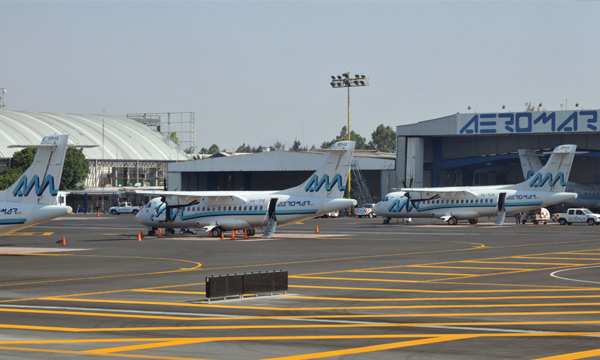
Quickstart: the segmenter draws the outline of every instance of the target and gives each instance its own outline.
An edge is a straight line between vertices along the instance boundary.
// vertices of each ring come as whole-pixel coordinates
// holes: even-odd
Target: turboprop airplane
[[[165,228],[169,233],[174,233],[174,229],[202,228],[214,237],[220,237],[224,231],[235,230],[247,230],[247,235],[253,236],[257,228],[264,228],[263,238],[270,238],[274,233],[277,225],[284,225],[356,205],[356,200],[343,198],[355,145],[355,141],[341,141],[332,145],[321,169],[316,171],[303,184],[285,190],[275,191],[137,191],[135,193],[161,196],[151,200],[136,216],[136,220],[141,224],[149,227],[148,235],[153,235],[158,228]]]
[[[582,207],[596,209],[600,209],[600,185],[594,184],[582,184],[570,181],[568,181],[566,187],[566,191],[577,193],[578,197],[564,202],[564,207]],[[542,163],[538,154],[532,150],[524,149],[519,149],[518,152],[520,159],[524,178],[528,179],[536,172],[543,167]]]
[[[458,220],[466,219],[471,224],[476,224],[479,217],[485,217],[496,216],[496,225],[502,225],[506,214],[514,214],[555,204],[576,198],[578,194],[565,192],[565,189],[576,149],[576,145],[562,145],[555,148],[546,165],[534,174],[532,178],[521,183],[512,185],[446,187],[418,188],[407,188],[387,194],[383,200],[375,205],[374,212],[384,217],[384,223],[389,223],[391,217],[436,217],[446,221],[450,225],[456,225]]]
[[[0,236],[9,233],[70,213],[72,209],[67,206],[57,205],[58,186],[60,182],[67,147],[68,135],[50,135],[43,138],[40,145],[12,145],[8,148],[22,147],[38,149],[32,165],[27,169],[17,182],[7,189],[0,192]]]

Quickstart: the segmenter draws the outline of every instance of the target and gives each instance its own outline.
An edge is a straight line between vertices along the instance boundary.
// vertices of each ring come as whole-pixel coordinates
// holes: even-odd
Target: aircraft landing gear
[[[254,236],[256,231],[255,230],[254,228],[249,228],[251,229],[246,229],[246,232],[247,236]]]
[[[223,229],[219,227],[216,227],[210,230],[210,232],[211,236],[216,237],[220,237],[223,232]]]
[[[455,225],[457,224],[457,220],[454,216],[450,217],[447,221],[448,225]]]
[[[165,231],[165,233],[170,234],[175,234],[175,229],[171,228],[166,228]]]
[[[383,220],[383,224],[390,224],[390,218],[384,217]]]
[[[474,225],[478,223],[478,219],[476,218],[474,219],[469,219],[469,224]]]
[[[157,228],[153,228],[149,230],[148,231],[148,236],[152,236],[156,235]]]

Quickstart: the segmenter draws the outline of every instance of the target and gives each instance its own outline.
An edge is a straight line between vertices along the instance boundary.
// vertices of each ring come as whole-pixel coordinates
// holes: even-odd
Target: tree
[[[84,188],[83,183],[90,171],[90,164],[83,153],[83,149],[68,148],[66,152],[64,165],[61,178],[60,189],[67,190],[79,190]]]
[[[214,154],[220,151],[220,149],[216,144],[212,144],[207,151],[208,154]]]
[[[244,142],[242,145],[237,148],[236,153],[250,153],[254,152],[250,145],[246,145]]]
[[[335,142],[348,140],[348,134],[347,127],[343,126],[341,130],[339,135],[334,139],[328,142],[323,142],[321,146],[322,149],[326,149],[330,147]],[[366,139],[352,130],[350,133],[350,140],[355,141],[356,143],[355,149],[367,149]]]
[[[270,148],[274,151],[285,151],[285,145],[282,143],[278,141],[274,143],[274,145]]]
[[[69,148],[66,152],[62,175],[59,189],[64,190],[68,190],[83,189],[82,183],[90,171],[90,165],[84,154],[82,149],[77,149]],[[0,177],[0,189],[6,189],[19,179],[24,172],[33,162],[37,149],[31,148],[27,148],[15,153],[11,161],[11,165]]]
[[[396,152],[396,134],[394,130],[389,126],[385,126],[381,123],[371,135],[372,139],[369,143],[369,147],[378,151],[383,152]]]
[[[177,145],[179,145],[179,139],[176,133],[177,132],[171,132],[169,135],[169,139],[174,143]]]
[[[295,139],[293,145],[290,149],[290,151],[300,152],[303,151],[307,151],[307,147],[303,147],[302,148],[301,143],[299,140]]]

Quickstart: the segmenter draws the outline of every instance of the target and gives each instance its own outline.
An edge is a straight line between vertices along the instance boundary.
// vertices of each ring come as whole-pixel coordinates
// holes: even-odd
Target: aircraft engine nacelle
[[[432,216],[440,218],[449,215],[454,217],[459,220],[472,219],[480,217],[479,213],[469,210],[454,210],[450,212],[449,212],[441,210],[439,211],[434,211],[432,212]]]

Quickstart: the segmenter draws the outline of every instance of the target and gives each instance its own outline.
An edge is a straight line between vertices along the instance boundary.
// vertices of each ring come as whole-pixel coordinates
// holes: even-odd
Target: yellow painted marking
[[[436,343],[476,337],[476,335],[445,335],[432,338],[421,339],[409,341],[398,342],[386,344],[367,346],[355,348],[322,352],[316,353],[280,357],[265,359],[263,360],[304,360],[317,359],[329,357],[336,357],[346,355],[367,353],[413,346]]]
[[[380,279],[358,278],[347,278],[331,277],[309,276],[303,276],[297,275],[293,277],[295,278],[306,279],[310,279],[333,280],[356,281],[384,282],[388,282],[407,283],[420,283],[423,281],[415,280],[407,280],[385,279]]]
[[[52,235],[55,233],[53,232],[20,232],[18,233],[14,233],[6,234],[3,236],[47,236]]]
[[[465,276],[469,276],[472,274],[468,274],[446,273],[440,273],[418,272],[411,272],[405,271],[407,272],[395,271],[382,271],[362,270],[350,270],[346,272],[359,273],[373,273],[394,274],[399,274],[430,275],[444,275]]]
[[[219,322],[223,321],[242,320],[307,319],[338,319],[375,318],[424,317],[473,317],[528,316],[567,315],[575,315],[600,314],[600,311],[576,311],[518,312],[452,313],[427,313],[421,314],[417,313],[401,314],[378,314],[342,315],[300,315],[290,316],[286,315],[270,316],[244,316],[216,317],[208,316],[204,317],[182,316],[153,315],[135,314],[128,314],[104,312],[91,312],[48,310],[14,309],[0,309],[0,312],[25,313],[50,314],[73,316],[88,316],[114,318],[157,319],[157,320],[198,321],[214,321]]]
[[[345,301],[368,302],[387,302],[396,301],[401,302],[424,301],[456,301],[479,300],[502,300],[535,299],[571,299],[594,298],[600,298],[600,295],[578,295],[566,296],[562,295],[550,296],[521,296],[477,297],[456,297],[448,298],[450,297],[432,298],[352,298],[330,297],[305,296],[289,295],[284,295],[283,298],[307,299],[322,300]]]
[[[536,288],[528,289],[517,289],[471,290],[437,290],[415,289],[400,289],[378,288],[352,287],[330,286],[302,285],[289,285],[289,288],[305,288],[328,289],[348,290],[365,291],[403,292],[451,294],[458,293],[488,293],[521,292],[577,292],[600,291],[600,288],[544,288],[540,289]],[[502,284],[468,283],[464,285],[478,285],[501,286],[536,286],[534,285],[522,285]]]
[[[280,311],[329,310],[371,309],[412,309],[425,308],[429,309],[438,308],[466,308],[519,307],[538,307],[567,306],[571,307],[578,306],[599,306],[600,303],[547,303],[542,304],[538,303],[528,304],[507,304],[503,303],[497,304],[469,304],[439,305],[421,305],[375,306],[364,306],[350,307],[346,306],[338,307],[305,307],[297,308],[275,307],[248,306],[211,303],[180,303],[158,302],[133,301],[115,300],[91,299],[79,299],[63,297],[48,297],[46,298],[40,298],[37,300],[69,302],[73,302],[127,304],[158,305],[182,307],[205,307],[218,308],[243,309]]]
[[[484,270],[521,270],[523,271],[530,270],[532,269],[518,268],[510,268],[488,267],[478,267],[456,266],[445,266],[437,265],[439,266],[431,265],[405,265],[408,267],[415,267],[434,268],[438,268],[459,269],[463,269]]]
[[[201,295],[206,293],[204,292],[200,292],[184,291],[164,290],[141,289],[140,289],[136,289],[138,290],[129,290],[133,292],[138,292],[157,293],[161,293],[180,294],[194,294]]]
[[[529,265],[539,265],[560,266],[579,266],[583,265],[578,263],[577,264],[571,263],[549,263],[527,262],[519,262],[501,261],[479,260],[466,260],[464,261],[460,261],[458,262],[465,263],[483,263],[490,264],[488,263],[507,264]]]
[[[574,321],[570,320],[560,321],[506,321],[484,322],[444,322],[422,323],[401,323],[353,324],[305,324],[253,325],[216,325],[182,326],[148,326],[132,327],[98,328],[95,327],[89,328],[60,327],[5,324],[0,324],[0,328],[11,329],[63,332],[83,333],[90,332],[116,332],[139,331],[169,331],[192,330],[245,330],[268,329],[319,329],[342,328],[387,328],[410,327],[453,326],[501,326],[508,325],[512,326],[519,325],[589,325],[600,324],[600,320],[590,320]]]
[[[600,349],[595,349],[597,350],[591,350],[572,353],[553,356],[535,359],[538,360],[568,360],[583,359],[600,356]]]
[[[81,353],[89,354],[106,355],[112,353],[120,353],[126,351],[147,350],[145,349],[161,348],[165,347],[185,345],[203,342],[207,340],[197,338],[191,339],[181,339],[161,342],[157,342],[146,344],[142,344],[127,346],[100,349],[84,351]]]
[[[125,274],[105,276],[89,277],[64,279],[27,282],[19,283],[1,284],[0,287],[19,286],[26,285],[50,283],[66,282],[73,281],[90,280],[114,278],[142,276],[162,274],[177,273],[183,271],[197,270],[201,268],[202,264],[198,262],[179,259],[159,258],[128,256],[101,256],[91,255],[69,254],[36,254],[36,256],[69,256],[84,257],[107,258],[139,259],[144,260],[157,260],[189,263],[196,266],[189,268],[182,268],[174,270],[168,270],[156,272],[131,274]],[[13,299],[8,301],[14,301]]]
[[[26,351],[31,352],[52,353],[65,354],[88,355],[97,355],[95,354],[90,354],[83,351],[58,350],[54,349],[25,348],[18,347],[0,347],[0,350]],[[138,358],[145,359],[168,360],[209,360],[202,358],[195,358],[164,356],[143,355],[123,354],[101,354],[107,356],[111,356],[121,358]]]
[[[600,261],[600,258],[580,258],[564,257],[560,257],[540,256],[514,256],[510,258],[523,259],[538,259],[559,260],[578,260],[593,261],[597,262]]]

